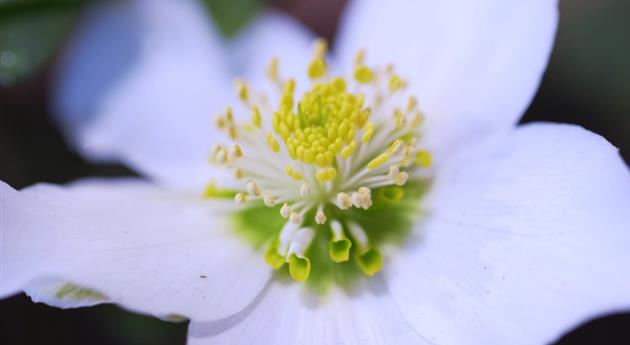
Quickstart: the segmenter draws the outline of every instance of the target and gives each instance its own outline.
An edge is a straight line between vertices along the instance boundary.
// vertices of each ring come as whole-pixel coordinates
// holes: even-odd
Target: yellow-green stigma
[[[418,106],[416,98],[406,94],[407,82],[389,66],[378,69],[364,64],[365,54],[361,50],[356,57],[354,70],[347,76],[329,75],[326,60],[326,42],[319,39],[315,44],[314,54],[306,72],[311,84],[310,90],[296,96],[296,79],[281,77],[279,59],[272,60],[267,71],[269,81],[277,87],[278,95],[274,106],[270,106],[266,97],[257,97],[243,80],[236,83],[238,97],[249,113],[243,116],[247,121],[238,122],[231,107],[218,117],[216,124],[234,142],[229,145],[216,145],[209,160],[232,171],[234,177],[242,182],[242,189],[233,193],[212,185],[205,191],[207,197],[230,196],[239,204],[276,210],[275,217],[284,218],[284,226],[269,232],[264,260],[275,269],[286,267],[291,278],[300,282],[307,281],[312,271],[316,272],[321,262],[312,260],[315,248],[324,248],[325,256],[333,265],[353,265],[369,277],[382,270],[383,260],[377,247],[383,237],[378,232],[388,232],[387,224],[378,230],[373,229],[377,217],[383,217],[383,208],[400,203],[409,184],[421,180],[432,163],[430,153],[419,146],[418,137],[424,117]],[[272,227],[264,221],[257,226]]]

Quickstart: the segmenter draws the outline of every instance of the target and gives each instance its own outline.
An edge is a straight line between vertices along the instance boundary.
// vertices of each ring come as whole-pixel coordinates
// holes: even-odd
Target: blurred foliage
[[[92,0],[0,0],[0,87],[9,87],[38,71],[55,53],[71,28],[79,10]],[[264,5],[264,0],[203,0],[219,31],[226,37],[233,37],[252,20]]]
[[[221,33],[226,37],[233,37],[251,21],[264,6],[264,0],[203,0],[210,13],[215,24]]]
[[[31,75],[41,68],[50,58],[63,40],[65,35],[70,29],[79,9],[90,0],[5,0],[0,2],[0,86],[7,87],[15,84],[23,78]]]

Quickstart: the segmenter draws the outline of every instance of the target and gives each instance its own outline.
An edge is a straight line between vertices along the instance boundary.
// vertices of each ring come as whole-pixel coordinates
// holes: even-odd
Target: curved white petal
[[[520,127],[507,137],[463,154],[439,171],[430,196],[426,201],[427,217],[417,226],[414,241],[394,258],[394,262],[385,271],[387,284],[397,304],[416,330],[436,344],[548,344],[575,325],[597,315],[630,307],[630,174],[614,147],[600,137],[575,126],[547,124],[533,124]]]
[[[1,288],[0,296],[6,296],[24,289],[36,300],[63,307],[71,307],[106,302],[116,303],[133,310],[163,317],[174,314],[205,321],[229,316],[245,308],[263,288],[270,276],[270,270],[247,242],[236,237],[229,227],[226,206],[216,201],[205,201],[195,194],[160,189],[136,180],[98,180],[81,182],[67,187],[39,185],[17,192],[4,183],[0,186],[2,194]],[[66,281],[72,286],[62,288]]]
[[[234,41],[229,43],[229,49],[234,70],[243,77],[249,80],[256,89],[273,94],[277,92],[266,79],[266,73],[270,60],[275,57],[279,58],[279,68],[281,77],[285,79],[295,78],[297,83],[296,88],[298,94],[308,86],[308,81],[306,69],[310,61],[315,35],[296,20],[278,11],[268,10],[257,17]]]
[[[213,143],[217,140],[213,125],[213,116],[223,110],[232,93],[220,41],[211,27],[204,10],[195,0],[174,1],[164,0],[136,0],[100,3],[88,9],[77,26],[77,31],[61,61],[53,88],[55,92],[53,106],[66,132],[78,151],[88,157],[96,159],[121,160],[140,172],[160,181],[179,185],[198,186],[206,182],[208,175],[206,159]]]
[[[411,91],[418,96],[420,106],[427,116],[425,140],[436,153],[435,158],[438,164],[448,151],[459,148],[469,142],[470,137],[481,137],[499,129],[508,128],[516,123],[534,95],[550,54],[558,20],[556,0],[483,0],[479,1],[459,0],[432,1],[428,0],[361,1],[355,0],[349,4],[342,21],[337,45],[340,62],[349,67],[358,48],[366,48],[367,63],[393,63],[399,73],[410,80]]]
[[[336,344],[356,345],[395,344],[413,345],[427,343],[409,326],[393,304],[381,278],[376,278],[354,290],[348,291],[336,288],[324,296],[316,296],[308,293],[304,286],[298,283],[275,280],[248,309],[229,318],[209,323],[192,323],[189,330],[188,345],[233,344],[254,344],[258,343],[273,344],[331,345]]]

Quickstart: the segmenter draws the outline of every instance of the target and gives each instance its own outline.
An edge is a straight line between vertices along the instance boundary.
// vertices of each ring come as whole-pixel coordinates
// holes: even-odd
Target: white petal
[[[129,309],[161,316],[176,314],[199,320],[211,320],[226,317],[239,311],[250,303],[268,281],[271,273],[264,263],[261,254],[255,252],[249,244],[232,233],[225,209],[221,215],[220,202],[203,200],[193,193],[163,190],[135,180],[84,181],[68,187],[37,185],[18,193],[2,182],[2,244],[1,251],[2,273],[0,296],[7,296],[25,288],[35,299],[63,307],[71,307],[106,302],[118,303]],[[63,282],[68,282],[77,287],[95,290],[105,297],[80,300],[81,294],[70,299],[57,288]]]
[[[297,83],[296,88],[298,94],[308,86],[308,80],[306,70],[311,58],[313,42],[316,36],[294,19],[280,12],[270,10],[263,13],[242,32],[229,46],[233,67],[238,73],[251,81],[255,88],[259,88],[266,92],[275,91],[266,79],[266,70],[272,58],[277,57],[280,61],[279,67],[281,76],[285,79],[295,78]]]
[[[292,282],[274,281],[249,308],[238,314],[226,319],[209,323],[192,323],[189,330],[188,345],[233,344],[275,344],[330,345],[335,344],[358,345],[391,344],[427,344],[420,336],[414,333],[394,305],[381,279],[375,278],[357,290],[348,291],[336,288],[327,295],[317,297],[306,292],[303,285]]]
[[[88,9],[82,18],[63,58],[54,85],[54,108],[62,122],[67,135],[80,153],[95,159],[121,160],[141,172],[161,181],[188,186],[199,186],[207,181],[206,159],[213,143],[217,140],[213,124],[213,116],[223,110],[232,95],[220,40],[210,26],[203,7],[194,0],[175,1],[159,0],[136,0],[98,4]]]
[[[420,106],[427,116],[425,139],[431,148],[439,153],[435,159],[441,162],[447,150],[457,149],[468,142],[469,136],[481,137],[499,129],[508,128],[517,122],[534,95],[550,54],[557,23],[557,0],[522,1],[518,0],[483,0],[479,1],[459,0],[433,1],[429,0],[355,1],[348,6],[342,21],[337,47],[341,63],[350,64],[358,48],[366,48],[368,63],[393,63],[401,75],[409,79],[411,89],[418,97]]]
[[[397,304],[416,330],[437,344],[547,344],[577,324],[604,313],[630,308],[630,184],[630,174],[613,146],[600,137],[575,126],[546,124],[521,126],[508,137],[462,155],[439,171],[430,196],[426,201],[427,217],[417,226],[414,241],[394,258],[394,262],[386,268],[386,281]]]

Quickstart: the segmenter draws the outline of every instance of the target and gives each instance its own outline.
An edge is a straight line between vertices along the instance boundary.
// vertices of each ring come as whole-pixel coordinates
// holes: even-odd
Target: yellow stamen
[[[279,144],[271,133],[268,133],[266,138],[268,146],[270,147],[273,152],[278,153],[280,150],[280,146]]]
[[[378,167],[385,163],[388,159],[389,161],[390,155],[386,152],[381,154],[372,160],[367,164],[367,168],[369,169],[373,169]]]
[[[325,182],[333,180],[337,175],[337,171],[335,168],[331,167],[327,167],[327,168],[320,169],[316,174],[317,181],[318,180],[322,182]]]
[[[355,70],[354,76],[356,81],[362,84],[366,84],[371,82],[374,78],[374,74],[372,70],[364,65],[359,65]]]

